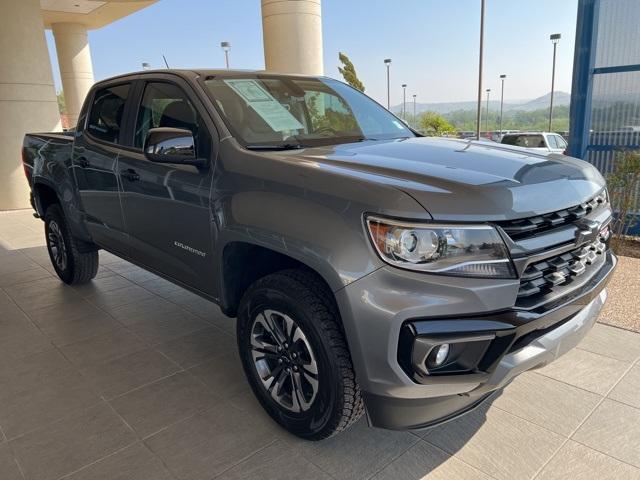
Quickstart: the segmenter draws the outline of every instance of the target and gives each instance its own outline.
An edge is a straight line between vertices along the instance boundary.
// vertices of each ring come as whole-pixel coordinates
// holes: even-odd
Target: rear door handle
[[[90,162],[88,161],[86,157],[78,157],[76,161],[77,165],[81,167],[82,168],[86,168],[90,166]]]
[[[141,180],[139,175],[135,170],[131,169],[126,169],[121,171],[121,176],[126,179],[133,182],[133,181],[137,181]]]

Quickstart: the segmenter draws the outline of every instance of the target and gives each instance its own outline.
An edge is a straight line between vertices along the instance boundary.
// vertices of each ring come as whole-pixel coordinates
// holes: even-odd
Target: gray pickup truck
[[[378,104],[347,85],[329,78],[250,72],[195,70],[167,70],[132,73],[96,83],[87,97],[75,132],[26,135],[22,154],[36,215],[44,219],[46,240],[53,266],[64,283],[90,282],[98,268],[98,249],[110,252],[217,303],[227,316],[237,318],[237,344],[248,381],[265,410],[288,431],[305,438],[319,440],[347,428],[365,412],[370,425],[393,429],[425,428],[468,412],[523,371],[545,365],[576,345],[592,326],[606,298],[605,286],[617,262],[608,245],[611,210],[604,180],[595,168],[581,160],[491,143],[422,137]]]

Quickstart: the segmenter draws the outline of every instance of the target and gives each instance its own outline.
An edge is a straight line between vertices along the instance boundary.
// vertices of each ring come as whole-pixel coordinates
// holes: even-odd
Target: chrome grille
[[[573,279],[587,273],[594,274],[597,266],[602,263],[598,261],[608,249],[605,239],[599,238],[593,242],[569,251],[565,253],[530,264],[521,275],[520,287],[518,293],[518,299],[524,299],[539,294],[546,294],[552,292],[555,287],[571,283]]]
[[[533,236],[540,232],[552,229],[575,221],[585,216],[602,204],[606,203],[606,195],[604,191],[602,193],[591,199],[578,205],[562,210],[532,217],[508,221],[498,223],[502,228],[514,241]]]

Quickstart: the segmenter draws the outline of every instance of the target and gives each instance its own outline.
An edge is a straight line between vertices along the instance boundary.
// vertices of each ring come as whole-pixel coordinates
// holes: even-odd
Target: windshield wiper
[[[291,150],[307,148],[309,146],[304,144],[292,143],[286,143],[284,144],[263,144],[265,145],[257,144],[252,144],[246,145],[246,148],[252,150]]]

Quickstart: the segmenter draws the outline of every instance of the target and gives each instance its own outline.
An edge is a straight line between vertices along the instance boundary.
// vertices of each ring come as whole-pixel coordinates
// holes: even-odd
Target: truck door
[[[195,106],[199,101],[187,95],[186,86],[170,81],[150,81],[145,84],[134,116],[132,145],[119,159],[118,163],[124,219],[130,242],[130,255],[133,260],[196,289],[213,294],[214,277],[211,225],[209,203],[213,172],[212,141],[211,133]],[[190,130],[194,137],[197,156],[206,160],[206,167],[200,168],[191,165],[158,163],[149,161],[144,155],[142,150],[149,128],[170,127]]]
[[[132,83],[121,83],[96,90],[90,103],[86,121],[79,124],[75,139],[72,157],[72,164],[86,220],[87,227],[96,243],[101,246],[121,254],[126,254],[128,247],[119,196],[117,164],[123,136],[125,112]]]

